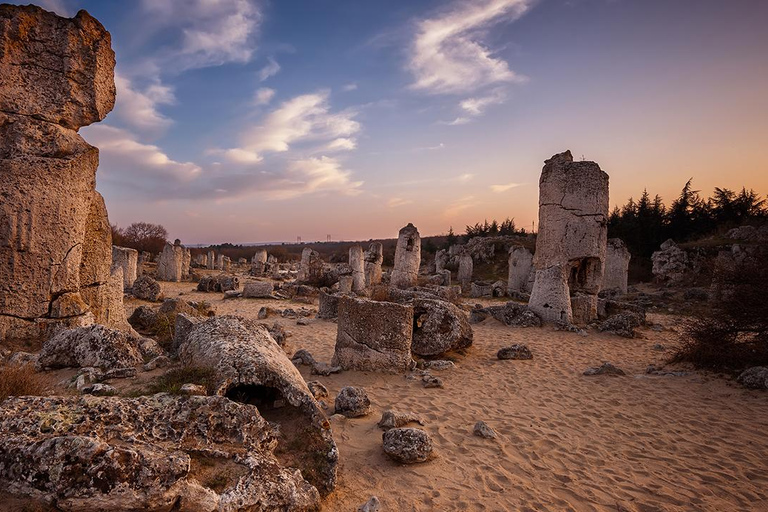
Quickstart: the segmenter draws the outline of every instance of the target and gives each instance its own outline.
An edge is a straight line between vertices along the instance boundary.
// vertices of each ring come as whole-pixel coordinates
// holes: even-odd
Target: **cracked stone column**
[[[182,281],[183,276],[184,256],[184,246],[166,243],[158,261],[157,270],[157,279],[163,281],[178,282]]]
[[[420,267],[421,256],[420,252],[421,242],[419,231],[410,223],[399,231],[399,235],[395,253],[394,268],[390,280],[390,285],[393,287],[403,289],[415,286],[417,285],[419,267]]]
[[[529,250],[521,246],[512,246],[509,251],[509,255],[508,266],[509,264],[507,292],[511,295],[514,293],[526,293],[530,292],[529,283],[531,274],[533,267],[533,256]]]
[[[381,283],[382,277],[383,247],[381,243],[373,242],[369,247],[364,256],[365,262],[364,266],[365,270],[365,281],[368,288]]]
[[[216,256],[215,252],[211,250],[211,251],[208,252],[207,259],[207,266],[208,270],[215,270],[216,266]]]
[[[472,256],[464,252],[459,258],[459,266],[457,276],[457,280],[462,289],[463,293],[469,291],[472,279],[473,271],[473,261]]]
[[[534,258],[536,276],[528,306],[545,320],[581,324],[585,324],[597,318],[597,297],[602,281],[606,254],[609,178],[596,162],[586,161],[574,162],[569,150],[546,161],[540,178],[539,227]]]
[[[108,324],[112,308],[122,309],[122,293],[119,306],[110,300],[111,233],[103,197],[94,189],[98,162],[98,149],[89,145],[77,132],[82,127],[103,120],[113,107],[115,99],[114,70],[115,61],[110,35],[97,20],[82,10],[72,19],[63,18],[37,7],[0,4],[0,177],[0,338],[48,338],[56,329],[97,322]]]
[[[361,246],[357,245],[349,248],[349,257],[348,262],[352,270],[352,292],[359,294],[364,293],[366,289],[366,285],[363,250]]]
[[[626,295],[628,288],[628,269],[631,258],[631,255],[625,243],[619,238],[608,239],[605,263],[605,269],[602,283],[601,290],[617,290],[621,293]]]
[[[113,271],[117,268],[122,268],[123,272],[124,286],[126,290],[130,289],[137,277],[138,261],[138,251],[134,249],[116,246],[112,246],[112,263],[111,270]]]

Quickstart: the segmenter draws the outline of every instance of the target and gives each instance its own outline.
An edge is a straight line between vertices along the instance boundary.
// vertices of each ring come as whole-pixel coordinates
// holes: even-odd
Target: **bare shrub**
[[[36,372],[33,364],[26,364],[24,365],[10,365],[0,366],[0,402],[11,396],[40,396],[46,394],[47,389],[42,375]]]
[[[748,367],[768,364],[768,303],[765,299],[765,291],[768,287],[768,249],[758,248],[756,256],[722,271],[720,278],[722,285],[728,290],[725,298],[715,303],[708,309],[699,313],[685,325],[683,336],[683,344],[673,357],[673,362],[684,361],[703,368],[735,371]]]

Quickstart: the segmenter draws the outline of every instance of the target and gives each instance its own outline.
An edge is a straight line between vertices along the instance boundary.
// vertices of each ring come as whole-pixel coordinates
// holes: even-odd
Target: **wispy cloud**
[[[454,178],[453,180],[462,183],[466,183],[472,180],[475,176],[475,174],[471,173],[465,173]]]
[[[447,218],[455,217],[456,216],[463,211],[476,205],[476,201],[474,196],[465,196],[449,204],[443,212],[443,216]]]
[[[137,89],[128,78],[116,72],[115,83],[117,90],[117,100],[115,110],[115,115],[130,127],[152,135],[157,135],[172,124],[172,120],[160,113],[158,109],[159,105],[169,105],[175,103],[175,96],[172,88],[161,83],[157,78],[150,81],[149,85],[142,90]]]
[[[469,123],[470,119],[467,117],[460,116],[458,117],[457,117],[451,121],[439,121],[438,124],[442,124],[450,126],[458,126]]]
[[[495,88],[490,94],[477,97],[471,97],[461,101],[459,105],[461,109],[465,111],[467,115],[476,116],[483,114],[488,107],[494,105],[503,103],[506,99],[506,94],[502,88]]]
[[[389,199],[387,203],[387,206],[391,208],[395,208],[401,206],[407,205],[413,203],[413,200],[406,199],[398,197],[394,197],[390,199]]]
[[[338,139],[335,149],[349,149],[354,142],[350,137],[360,131],[362,125],[354,119],[357,114],[355,110],[331,111],[328,90],[315,93],[298,96],[284,102],[265,117],[262,123],[245,130],[241,142],[241,149],[259,154],[263,152],[287,152],[292,144],[304,141],[333,141]]]
[[[230,62],[248,62],[256,48],[253,42],[263,16],[254,1],[248,0],[142,0],[141,6],[157,30],[161,30],[165,41],[170,41],[159,55],[167,66],[184,70],[219,65]]]
[[[419,22],[411,50],[408,66],[416,79],[411,88],[437,94],[466,93],[494,83],[520,81],[525,79],[514,72],[504,60],[495,56],[492,51],[480,42],[481,37],[491,26],[500,22],[518,19],[530,8],[535,0],[462,0],[454,3],[451,8],[439,15]]]
[[[267,65],[260,69],[258,73],[260,82],[261,80],[262,82],[275,75],[281,70],[281,67],[274,58],[270,57],[269,56]]]
[[[275,94],[275,90],[267,87],[263,87],[258,89],[254,95],[253,102],[253,106],[261,106],[269,104],[273,98]]]
[[[342,137],[333,140],[327,144],[326,149],[328,151],[350,151],[356,149],[357,145],[356,140],[352,138],[346,138]]]
[[[521,183],[515,183],[513,182],[511,183],[499,185],[491,185],[490,188],[493,192],[498,193],[502,193],[511,189],[514,188],[518,187],[522,185]]]
[[[358,84],[353,82],[354,83],[350,83],[343,85],[342,90],[346,92],[353,91],[358,89]]]

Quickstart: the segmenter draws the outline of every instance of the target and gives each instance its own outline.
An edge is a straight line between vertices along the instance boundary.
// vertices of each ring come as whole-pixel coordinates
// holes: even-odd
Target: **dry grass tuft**
[[[0,402],[11,396],[41,396],[46,394],[47,389],[43,376],[36,372],[34,366],[30,364],[23,365],[8,365],[0,366]]]

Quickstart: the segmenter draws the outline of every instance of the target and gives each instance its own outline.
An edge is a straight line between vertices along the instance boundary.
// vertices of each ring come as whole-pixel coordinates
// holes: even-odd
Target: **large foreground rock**
[[[446,353],[446,352],[471,346],[473,341],[473,332],[466,313],[453,304],[445,301],[426,299],[414,299],[412,303],[414,313],[412,353],[422,356],[434,356]]]
[[[113,107],[115,98],[114,73],[115,60],[109,34],[99,22],[82,10],[74,19],[66,19],[34,6],[25,7],[2,4],[0,8],[0,165],[2,176],[0,183],[0,338],[48,338],[60,329],[95,322],[111,325],[110,302],[111,233],[103,199],[95,190],[95,175],[98,164],[98,150],[87,144],[77,132],[80,127],[102,120]],[[64,294],[79,295],[86,307],[67,317],[51,317],[52,303]]]
[[[393,428],[383,433],[383,448],[385,453],[391,458],[398,462],[409,464],[428,461],[433,455],[433,444],[431,439],[427,432],[423,430],[415,428]]]
[[[0,488],[29,502],[31,510],[44,504],[63,511],[88,512],[135,510],[251,511],[262,510],[309,511],[319,509],[319,495],[316,489],[303,479],[299,471],[285,467],[274,454],[281,434],[262,417],[256,407],[231,401],[221,397],[177,397],[160,395],[130,399],[102,397],[31,397],[9,398],[0,404]]]
[[[95,325],[61,332],[45,342],[37,360],[38,369],[74,367],[72,368],[95,367],[106,370],[139,366],[146,358],[159,355],[163,352],[154,341],[148,338],[142,338],[134,333],[113,329],[100,325]]]
[[[338,452],[330,430],[330,425],[299,372],[264,326],[252,321],[232,316],[221,316],[190,326],[185,339],[173,340],[179,343],[179,358],[185,365],[214,368],[215,379],[212,385],[215,393],[239,402],[255,405],[263,417],[280,425],[280,452],[283,459],[300,468],[305,478],[323,494],[329,493],[335,486]]]
[[[347,370],[374,371],[397,373],[407,371],[413,363],[411,357],[414,311],[412,307],[389,302],[364,300],[345,297],[339,298],[337,336],[334,355],[331,364]]]

